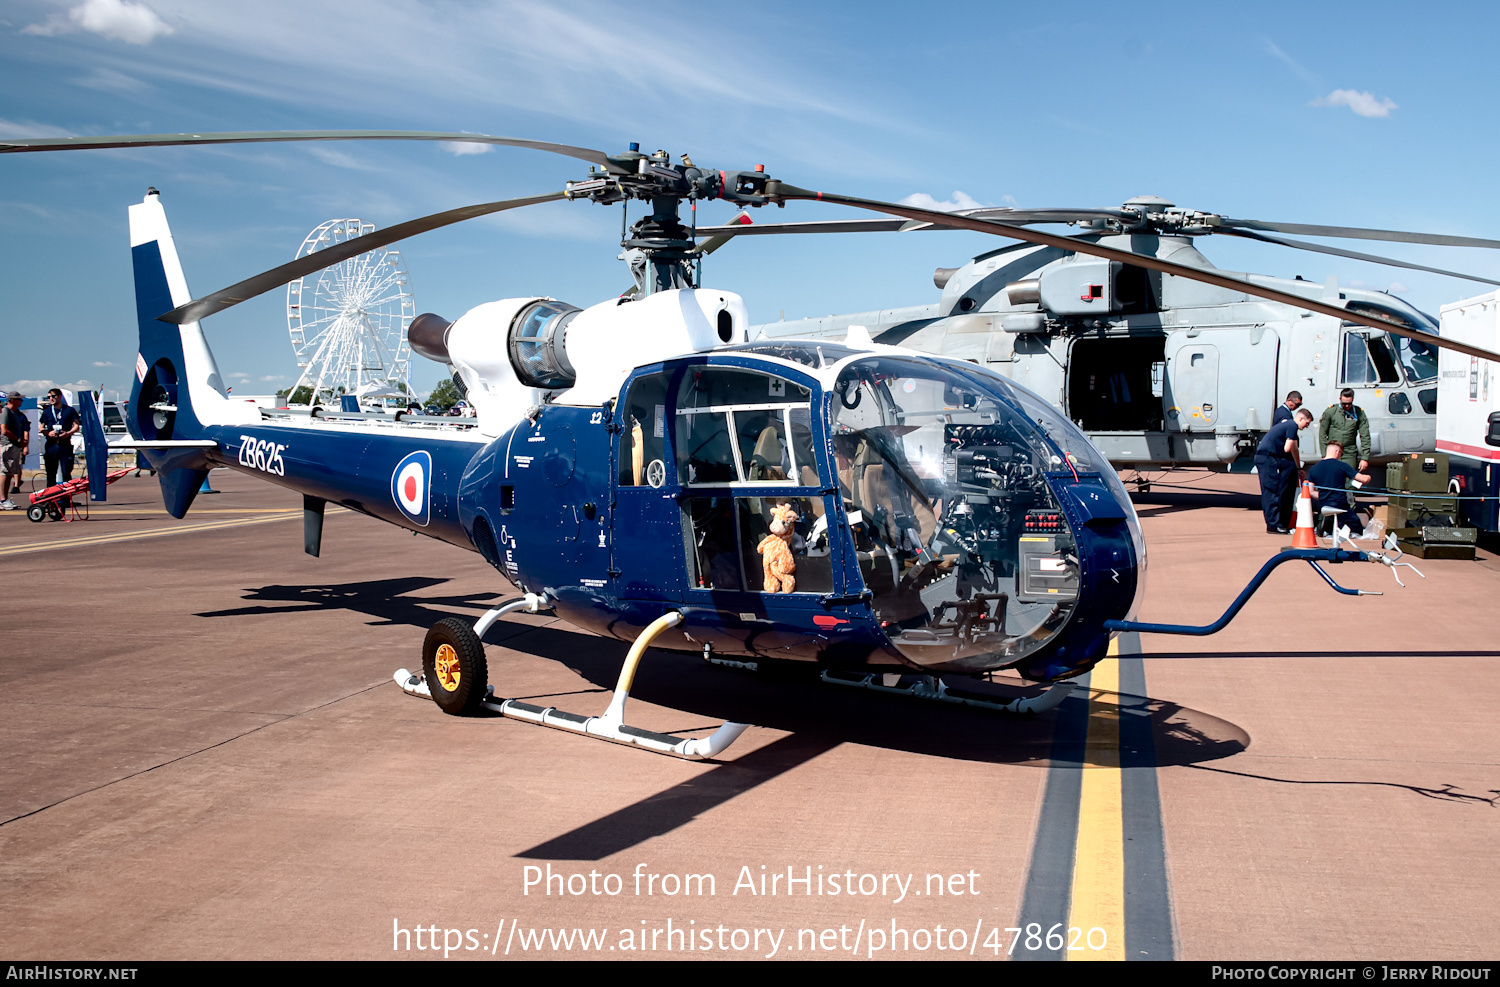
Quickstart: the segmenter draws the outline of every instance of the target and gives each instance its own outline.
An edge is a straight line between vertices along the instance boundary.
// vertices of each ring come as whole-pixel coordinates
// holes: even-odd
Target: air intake
[[[510,362],[519,380],[527,386],[550,389],[572,387],[577,375],[566,354],[565,343],[566,327],[581,309],[556,300],[541,300],[532,303],[521,310],[512,321],[508,343]]]

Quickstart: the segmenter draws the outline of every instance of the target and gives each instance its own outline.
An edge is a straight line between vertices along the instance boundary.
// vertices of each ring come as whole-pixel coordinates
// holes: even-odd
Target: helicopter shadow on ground
[[[1034,716],[1018,716],[819,683],[810,671],[770,676],[712,665],[697,656],[652,650],[642,662],[631,691],[632,699],[683,711],[689,718],[677,731],[708,729],[723,721],[743,722],[807,737],[831,737],[834,743],[846,742],[941,757],[1002,764],[1049,766],[1057,711]],[[614,689],[627,644],[556,626],[514,628],[507,634],[494,636],[494,643],[560,663],[602,690]],[[1148,698],[1147,703],[1157,740],[1159,764],[1183,764],[1232,756],[1249,746],[1249,736],[1235,725],[1206,714]],[[991,692],[1001,701],[1039,693],[1042,687],[1023,687],[1018,683],[972,684],[965,679],[963,688]],[[504,662],[492,655],[490,667],[497,694],[504,694]],[[1080,694],[1065,702],[1086,702]]]
[[[702,734],[725,720],[757,724],[789,735],[714,766],[606,816],[516,854],[533,859],[601,859],[688,824],[702,814],[845,743],[1002,765],[1050,767],[1058,713],[1089,701],[1080,691],[1054,711],[1035,716],[1016,716],[820,684],[811,674],[769,676],[712,665],[693,655],[649,651],[635,679],[631,699],[681,711],[681,723],[667,725],[668,732]],[[376,625],[404,624],[424,629],[457,610],[483,610],[492,605],[496,594],[412,596],[448,581],[440,577],[404,577],[334,585],[272,585],[245,591],[250,605],[198,614],[203,617],[264,616],[319,610],[349,610],[379,618]],[[565,708],[590,705],[579,693],[606,693],[614,689],[627,647],[627,643],[561,627],[501,623],[486,642],[559,663],[581,677],[589,687],[525,699],[533,703],[548,699]],[[1251,738],[1239,727],[1210,715],[1156,700],[1136,698],[1133,715],[1147,714],[1152,720],[1157,765],[1191,764],[1232,756],[1248,747]],[[489,648],[490,677],[498,695],[507,696],[505,659],[497,647]],[[1040,690],[1001,683],[977,686],[965,686],[993,692],[1002,701]],[[1096,707],[1094,715],[1113,716],[1106,707]]]
[[[1207,508],[1234,508],[1259,511],[1261,507],[1258,496],[1239,492],[1213,489],[1193,490],[1164,490],[1154,487],[1148,492],[1131,491],[1130,498],[1139,517],[1148,518]]]
[[[500,595],[495,593],[476,593],[447,596],[410,596],[449,581],[443,577],[409,576],[332,585],[270,585],[255,589],[246,589],[242,599],[258,604],[195,614],[201,618],[272,615],[321,610],[349,610],[377,618],[370,626],[409,625],[426,629],[442,618],[453,616],[453,608],[482,611],[494,606]]]
[[[1071,697],[1057,710],[1029,718],[841,688],[811,680],[789,680],[709,665],[694,656],[649,651],[637,675],[631,698],[681,710],[703,718],[682,728],[697,732],[726,719],[791,732],[782,738],[515,855],[527,859],[600,860],[678,828],[730,800],[845,743],[1013,766],[1050,766],[1058,713],[1088,701],[1082,693]],[[1135,702],[1131,713],[1150,715],[1154,725],[1157,764],[1190,764],[1234,755],[1249,746],[1249,735],[1230,723],[1168,703],[1122,695]],[[501,642],[509,648],[560,662],[605,692],[614,685],[626,645],[556,627],[517,628]],[[1024,690],[999,684],[988,686],[1002,699],[1013,698]],[[504,664],[491,658],[492,675],[503,683]],[[1095,706],[1094,716],[1117,716],[1108,705]],[[1085,751],[1086,764],[1095,752],[1076,744],[1072,749]],[[1113,753],[1104,753],[1101,763],[1116,764]]]
[[[750,723],[807,737],[829,737],[832,744],[847,742],[943,757],[994,763],[1048,766],[1057,711],[1034,716],[1017,716],[821,684],[810,672],[772,677],[712,665],[693,655],[651,650],[636,676],[631,698],[682,711],[685,721],[674,732],[697,731],[726,720]],[[443,596],[425,592],[450,580],[443,577],[409,576],[330,585],[270,585],[244,591],[249,605],[199,613],[199,617],[268,616],[323,610],[348,610],[374,617],[373,626],[405,625],[425,629],[456,611],[483,611],[496,603],[498,593],[477,593]],[[563,665],[600,690],[614,689],[628,644],[558,625],[540,626],[502,622],[486,637],[486,644],[513,648]],[[1153,722],[1158,765],[1183,764],[1232,756],[1250,745],[1248,735],[1236,726],[1211,715],[1146,697],[1145,706]],[[963,687],[993,692],[1001,702],[1038,693],[1042,687],[964,682]],[[506,695],[504,660],[491,649],[489,674],[497,695]],[[1086,701],[1076,693],[1067,703]]]

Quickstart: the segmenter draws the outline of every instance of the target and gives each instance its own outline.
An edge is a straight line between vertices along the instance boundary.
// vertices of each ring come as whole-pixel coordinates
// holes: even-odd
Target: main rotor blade
[[[767,183],[766,195],[774,200],[809,200],[835,203],[920,221],[985,232],[1074,252],[1088,254],[1245,293],[1316,313],[1378,329],[1484,359],[1500,361],[1500,354],[1401,325],[1392,321],[1352,311],[1215,270],[1197,268],[1077,239],[992,221],[830,193],[806,190],[773,179]]]
[[[750,235],[861,232],[887,232],[899,230],[905,221],[872,219],[867,220],[821,221],[766,224],[697,227],[696,235],[701,238],[714,238]]]
[[[1071,223],[1084,220],[1098,219],[1135,220],[1139,218],[1139,211],[1119,208],[1096,208],[1086,209],[1064,208],[1045,208],[1023,209],[1011,207],[988,207],[961,211],[959,215],[990,219],[1004,222],[1021,224],[1042,223]]]
[[[1500,248],[1500,240],[1399,231],[1271,222],[1223,217],[1220,226],[1227,227],[1318,236],[1380,240],[1438,245],[1489,248]]]
[[[698,236],[722,236],[905,231],[928,230],[953,230],[961,227],[934,222],[887,220],[843,220],[762,224],[746,227],[719,226],[698,228]],[[1014,209],[1007,207],[989,207],[942,214],[991,219],[1011,224],[1063,223],[1100,218],[1119,218],[1130,215],[1119,209]]]
[[[433,214],[359,236],[302,257],[190,302],[158,317],[162,321],[181,325],[199,320],[297,279],[348,259],[408,237],[465,220],[512,209],[565,198],[566,193],[559,191],[542,195],[467,206]]]
[[[724,226],[707,229],[718,232],[709,232],[704,242],[698,244],[691,252],[696,255],[703,256],[711,254],[727,243],[731,238],[732,234],[721,232],[728,230],[748,229],[753,223],[747,211],[743,209]],[[700,231],[696,234],[701,237],[705,234]]]
[[[1380,256],[1368,254],[1302,241],[1271,236],[1246,230],[1230,229],[1220,229],[1221,233],[1294,248],[1377,263],[1382,265],[1400,267],[1434,273],[1494,285],[1500,285],[1500,281],[1488,278],[1441,269]]]
[[[407,131],[280,131],[276,132],[226,132],[222,133],[137,135],[20,139],[0,139],[0,153],[165,146],[280,142],[370,140],[438,141],[513,146],[541,150],[581,159],[616,171],[605,152],[564,144],[479,134]]]

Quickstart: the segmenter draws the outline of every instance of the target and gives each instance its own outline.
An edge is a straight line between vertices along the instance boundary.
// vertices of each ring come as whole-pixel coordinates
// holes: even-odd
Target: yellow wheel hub
[[[448,692],[453,692],[458,689],[462,673],[458,656],[454,648],[446,643],[439,646],[434,661],[436,676],[441,687]]]

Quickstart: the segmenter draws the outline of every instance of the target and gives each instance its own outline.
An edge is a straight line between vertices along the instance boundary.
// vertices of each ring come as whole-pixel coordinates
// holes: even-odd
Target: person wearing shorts
[[[14,510],[18,507],[9,499],[12,485],[19,487],[23,461],[29,452],[30,420],[19,410],[23,397],[19,391],[11,391],[6,396],[5,406],[0,412],[0,510]]]

